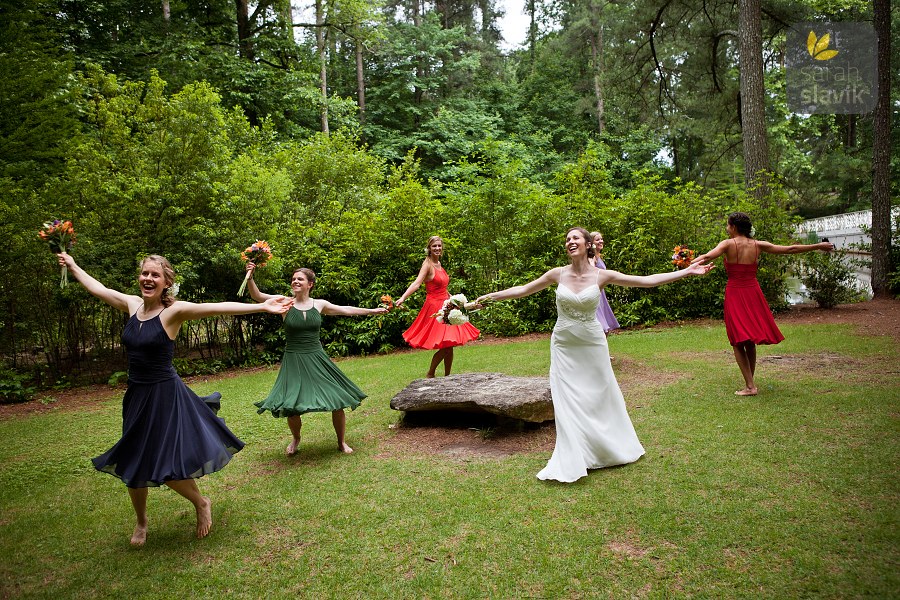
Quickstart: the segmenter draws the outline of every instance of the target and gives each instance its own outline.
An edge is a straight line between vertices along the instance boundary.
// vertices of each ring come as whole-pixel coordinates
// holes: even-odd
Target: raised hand
[[[71,268],[75,266],[75,262],[72,256],[65,252],[62,252],[57,254],[59,265],[63,267]]]

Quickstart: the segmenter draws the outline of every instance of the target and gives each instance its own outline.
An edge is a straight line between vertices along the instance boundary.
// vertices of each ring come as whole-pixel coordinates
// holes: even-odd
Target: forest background
[[[676,243],[704,251],[724,237],[725,215],[737,209],[752,214],[759,238],[788,243],[798,219],[872,207],[878,192],[878,147],[887,147],[887,174],[899,167],[897,116],[900,97],[894,77],[883,112],[863,115],[793,114],[785,104],[784,43],[790,24],[806,21],[870,21],[887,18],[887,31],[897,31],[898,13],[886,0],[855,0],[659,0],[653,1],[527,0],[530,29],[522,47],[503,51],[497,0],[317,0],[309,6],[277,1],[217,0],[4,0],[0,2],[0,223],[5,243],[0,248],[0,395],[22,398],[39,387],[122,379],[125,359],[119,340],[125,316],[94,300],[77,283],[60,289],[58,266],[36,233],[50,217],[73,220],[78,236],[75,259],[109,288],[135,292],[137,262],[148,253],[164,254],[175,265],[182,300],[234,300],[244,272],[239,252],[258,238],[270,241],[276,257],[256,276],[264,292],[286,292],[291,269],[304,265],[318,272],[316,294],[338,304],[376,306],[382,294],[400,295],[418,271],[429,235],[443,235],[452,293],[478,294],[524,282],[565,261],[563,234],[573,224],[604,232],[608,267],[637,275],[668,270]],[[256,315],[189,322],[179,338],[177,366],[183,375],[278,361],[283,340],[278,319]],[[724,270],[654,290],[609,289],[610,299],[623,326],[721,314]],[[416,311],[396,311],[376,319],[333,319],[324,330],[324,344],[331,355],[388,351],[403,344],[400,335]],[[486,334],[511,335],[551,329],[555,312],[546,292],[479,312],[475,322]],[[788,258],[766,257],[759,278],[775,310],[783,306]],[[898,178],[888,177],[887,195],[897,204]],[[756,62],[760,78],[754,90],[749,74]],[[893,42],[889,63],[899,64]]]

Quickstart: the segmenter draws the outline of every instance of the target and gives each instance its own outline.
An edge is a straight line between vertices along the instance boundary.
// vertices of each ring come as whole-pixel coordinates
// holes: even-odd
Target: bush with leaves
[[[800,281],[806,286],[808,296],[822,308],[832,308],[839,304],[858,301],[862,295],[855,287],[856,278],[854,272],[848,264],[845,253],[838,251],[829,253],[815,252],[805,253],[798,258],[797,269]]]

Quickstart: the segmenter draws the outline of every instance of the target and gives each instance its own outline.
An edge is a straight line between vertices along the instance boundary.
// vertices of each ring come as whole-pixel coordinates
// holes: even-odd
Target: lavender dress
[[[605,334],[612,330],[620,328],[620,325],[611,309],[604,289],[602,290],[601,297],[596,310],[596,319],[602,324]],[[601,269],[606,269],[606,265],[598,255],[595,259],[595,266]]]

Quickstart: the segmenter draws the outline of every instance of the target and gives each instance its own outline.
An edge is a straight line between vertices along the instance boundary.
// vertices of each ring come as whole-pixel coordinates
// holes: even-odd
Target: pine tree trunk
[[[357,90],[358,96],[358,105],[360,126],[365,125],[366,115],[365,80],[363,57],[363,46],[361,42],[357,40],[355,45],[356,53]]]
[[[316,0],[315,4],[316,18],[316,34],[317,50],[319,55],[320,69],[321,107],[320,109],[321,129],[323,133],[328,134],[329,132],[327,100],[328,102],[327,85],[327,69],[325,41],[323,0]]]
[[[424,78],[424,68],[420,58],[417,58],[415,74],[416,80],[414,87],[414,103],[417,108],[422,104],[424,97],[424,90],[419,86],[419,82]],[[414,27],[417,29],[421,27],[421,18],[419,4],[420,0],[412,0],[412,15]],[[418,110],[414,119],[415,124],[419,126],[420,120]],[[416,44],[417,50],[421,50],[421,43],[417,40]]]
[[[596,113],[598,129],[598,134],[603,134],[605,128],[604,111],[604,101],[601,77],[603,69],[602,61],[603,57],[602,19],[601,8],[596,6],[591,6],[591,30],[589,34],[591,49],[593,79],[596,107]]]
[[[890,56],[891,30],[890,0],[874,0],[874,24],[877,40],[877,64],[878,96],[874,112],[873,177],[872,204],[872,261],[871,278],[873,293],[876,298],[886,298],[890,296],[888,281],[891,268],[890,261],[891,231],[890,168],[891,138],[891,108],[890,104],[891,84]]]
[[[251,28],[250,25],[248,0],[235,0],[239,53],[242,58],[251,62],[255,62],[255,53],[252,42]]]
[[[763,199],[768,193],[768,180],[770,169],[766,132],[765,109],[765,92],[762,47],[761,18],[760,0],[739,0],[739,45],[740,67],[741,121],[742,131],[745,185],[756,198]]]

